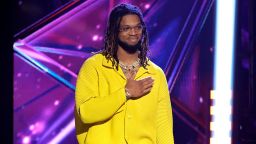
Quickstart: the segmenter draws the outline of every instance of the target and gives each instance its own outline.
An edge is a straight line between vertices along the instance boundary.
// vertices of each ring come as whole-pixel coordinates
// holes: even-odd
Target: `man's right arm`
[[[107,96],[99,97],[98,98],[99,89],[98,84],[99,80],[97,71],[94,62],[93,64],[93,60],[89,60],[84,63],[79,73],[77,80],[75,96],[76,105],[76,109],[79,116],[84,123],[93,123],[103,121],[108,119],[113,116],[118,109],[125,103],[126,99],[125,88],[120,86],[120,89],[119,89]]]

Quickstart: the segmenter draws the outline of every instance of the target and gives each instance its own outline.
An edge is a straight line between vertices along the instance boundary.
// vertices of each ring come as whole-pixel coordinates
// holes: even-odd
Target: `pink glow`
[[[33,124],[29,126],[29,130],[32,130],[30,131],[34,130],[35,126]]]
[[[145,9],[149,9],[150,8],[150,4],[146,4],[144,7]]]
[[[59,100],[57,100],[54,102],[54,106],[60,105],[59,104]]]
[[[213,47],[210,47],[210,52],[213,52]]]
[[[70,63],[68,63],[67,67],[71,67],[73,65]]]
[[[22,75],[22,73],[18,73],[17,76],[17,77],[21,77]]]
[[[81,50],[83,47],[82,43],[81,45],[80,43],[77,47],[78,50]]]
[[[32,134],[37,134],[42,132],[42,130],[43,132],[45,128],[45,124],[42,122],[36,122],[35,124],[30,126],[30,130],[32,131]]]
[[[25,136],[22,141],[23,144],[29,144],[31,140],[32,139],[28,136]]]
[[[63,59],[63,56],[61,54],[58,58],[59,60]]]
[[[97,41],[99,39],[98,35],[94,35],[92,38],[93,41]]]
[[[46,117],[51,116],[53,112],[53,110],[49,108],[46,108],[43,113],[43,116]]]
[[[101,25],[100,27],[100,24],[97,24],[96,27],[98,29],[100,29]]]
[[[203,103],[203,98],[201,96],[199,99],[200,104],[201,103]]]

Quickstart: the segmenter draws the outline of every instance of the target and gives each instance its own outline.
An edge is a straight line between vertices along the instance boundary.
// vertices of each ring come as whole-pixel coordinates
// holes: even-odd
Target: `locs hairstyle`
[[[138,16],[141,22],[142,27],[143,25],[142,36],[140,42],[141,46],[139,48],[140,52],[138,57],[140,58],[140,63],[145,69],[148,64],[148,61],[146,57],[147,56],[148,48],[148,36],[147,31],[141,10],[136,6],[129,4],[119,4],[113,8],[109,16],[106,33],[105,34],[103,54],[106,58],[107,60],[111,60],[112,62],[112,66],[116,67],[117,70],[118,68],[119,61],[117,57],[118,41],[118,37],[120,22],[123,16],[130,14],[134,14]]]

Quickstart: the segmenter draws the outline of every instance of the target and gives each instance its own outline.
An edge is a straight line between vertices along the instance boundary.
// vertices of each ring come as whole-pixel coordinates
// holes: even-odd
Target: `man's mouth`
[[[129,37],[128,40],[132,42],[137,42],[138,40],[138,38],[136,37]]]

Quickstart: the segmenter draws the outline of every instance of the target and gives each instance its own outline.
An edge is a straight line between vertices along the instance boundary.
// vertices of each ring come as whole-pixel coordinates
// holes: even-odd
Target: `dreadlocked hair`
[[[118,42],[118,38],[119,28],[120,22],[123,16],[130,14],[134,14],[138,16],[140,20],[143,27],[141,41],[140,39],[141,46],[139,49],[140,53],[139,53],[138,57],[140,60],[140,65],[146,69],[146,67],[148,64],[147,54],[149,50],[148,47],[148,35],[142,13],[139,8],[130,4],[120,4],[115,7],[111,11],[107,25],[107,29],[105,34],[104,43],[104,48],[102,52],[102,53],[106,58],[107,60],[112,62],[112,66],[116,68],[118,70],[119,61],[117,56]]]

